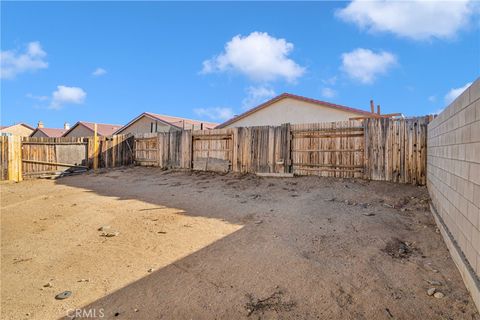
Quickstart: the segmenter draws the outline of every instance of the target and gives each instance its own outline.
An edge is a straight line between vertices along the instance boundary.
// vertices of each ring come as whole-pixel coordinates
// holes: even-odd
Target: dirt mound
[[[383,251],[389,255],[394,258],[401,259],[405,259],[409,258],[414,250],[410,244],[401,240],[397,238],[394,238],[388,242],[385,247]]]

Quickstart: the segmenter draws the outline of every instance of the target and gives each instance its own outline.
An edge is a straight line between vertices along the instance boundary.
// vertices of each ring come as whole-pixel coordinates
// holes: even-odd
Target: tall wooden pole
[[[8,166],[8,180],[19,182],[23,180],[22,167],[22,138],[18,136],[7,136],[7,144],[8,152],[7,156]]]
[[[93,169],[96,171],[98,168],[98,146],[99,148],[98,143],[97,129],[97,125],[95,122],[94,127],[94,152],[93,165]]]

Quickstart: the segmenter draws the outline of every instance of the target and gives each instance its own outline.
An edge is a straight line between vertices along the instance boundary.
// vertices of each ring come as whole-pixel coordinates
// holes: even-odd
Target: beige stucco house
[[[217,128],[245,127],[254,126],[261,126],[265,125],[276,126],[287,123],[295,124],[324,122],[343,121],[356,117],[368,117],[373,115],[371,112],[304,97],[287,93],[284,93],[221,124]]]
[[[178,130],[189,130],[208,129],[212,129],[219,124],[198,120],[194,120],[185,118],[156,114],[148,112],[144,112],[130,121],[130,122],[114,133],[117,134],[140,134],[160,132],[168,132]]]
[[[34,128],[24,123],[19,123],[9,126],[0,126],[0,134],[3,135],[11,135],[28,137],[34,130]]]
[[[75,124],[67,131],[63,135],[63,137],[87,137],[94,136],[94,129],[95,123],[89,122],[80,121]],[[121,128],[121,125],[111,124],[105,124],[97,123],[97,136],[110,136],[114,134],[114,132]]]
[[[62,137],[62,136],[67,130],[60,128],[36,128],[29,137],[45,138],[49,137],[53,138],[54,137]]]
[[[53,138],[62,137],[65,132],[70,128],[69,124],[67,123],[64,124],[64,128],[45,128],[42,121],[39,121],[37,127],[30,135],[30,137],[42,138],[46,138],[48,137]]]

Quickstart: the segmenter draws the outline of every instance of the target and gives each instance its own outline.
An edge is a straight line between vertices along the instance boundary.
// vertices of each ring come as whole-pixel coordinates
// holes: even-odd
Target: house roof
[[[118,129],[122,127],[121,125],[115,124],[108,124],[96,123],[97,125],[97,134],[101,136],[109,136],[114,134]],[[70,129],[66,131],[63,135],[64,136],[68,135],[73,129],[80,125],[81,125],[94,132],[94,129],[95,123],[93,122],[78,121],[77,123],[73,125]]]
[[[283,99],[288,98],[294,99],[300,101],[306,102],[339,110],[347,112],[356,113],[360,115],[369,116],[373,113],[363,110],[354,108],[336,104],[324,101],[314,99],[288,93],[284,93],[275,97],[270,100],[255,107],[241,114],[236,116],[217,126],[216,128],[222,128],[248,116],[277,102]]]
[[[39,131],[43,133],[48,137],[60,137],[67,131],[66,129],[58,128],[36,128],[32,133],[30,136],[32,136],[38,131]]]
[[[31,126],[25,123],[17,123],[12,125],[6,126],[0,126],[0,130],[1,130],[11,127],[18,125],[22,125],[32,130],[36,129]]]
[[[165,115],[157,114],[149,112],[144,112],[136,117],[124,126],[117,130],[115,133],[116,134],[122,131],[138,120],[142,117],[145,116],[150,118],[178,128],[183,129],[185,125],[191,125],[200,126],[202,123],[204,128],[208,129],[212,129],[216,127],[218,123],[207,122],[200,120],[196,120],[185,118]]]

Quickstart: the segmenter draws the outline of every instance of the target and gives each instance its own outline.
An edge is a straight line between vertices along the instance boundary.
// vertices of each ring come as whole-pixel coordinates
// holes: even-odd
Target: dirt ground
[[[428,195],[425,188],[381,182],[313,177],[289,178],[261,178],[250,175],[175,172],[136,167],[51,180],[37,180],[14,184],[1,184],[1,319],[52,319],[62,317],[73,318],[76,308],[80,308],[77,319],[92,316],[120,319],[315,319],[476,319],[480,318],[428,210]],[[66,300],[56,300],[55,295],[65,290],[73,291]],[[428,288],[435,288],[445,296],[439,299],[427,294]],[[106,232],[97,229],[107,225]],[[107,238],[102,233],[117,235]]]

